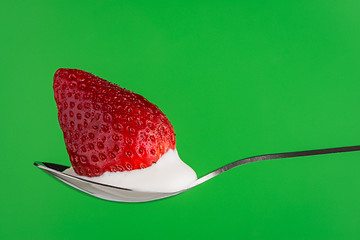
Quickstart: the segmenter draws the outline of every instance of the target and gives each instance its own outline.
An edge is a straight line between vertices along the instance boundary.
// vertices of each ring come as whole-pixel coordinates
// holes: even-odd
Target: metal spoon
[[[348,147],[332,148],[325,149],[305,151],[270,154],[246,158],[226,165],[198,179],[186,189],[172,193],[154,192],[149,192],[137,191],[130,189],[113,186],[83,179],[79,177],[73,176],[63,173],[63,171],[69,167],[52,163],[40,162],[34,162],[34,165],[45,171],[65,183],[79,190],[96,197],[107,200],[122,202],[145,202],[164,198],[180,194],[218,175],[235,167],[248,163],[266,160],[274,159],[287,158],[336,153],[345,152],[360,151],[360,146],[352,146]]]

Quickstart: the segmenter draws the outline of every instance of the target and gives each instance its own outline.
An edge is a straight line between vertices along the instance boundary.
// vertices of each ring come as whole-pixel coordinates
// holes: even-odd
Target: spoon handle
[[[314,150],[304,151],[292,152],[280,153],[261,155],[242,159],[226,165],[212,172],[197,180],[191,187],[198,185],[218,175],[235,167],[249,163],[254,162],[266,160],[286,158],[292,158],[294,157],[309,156],[327,154],[346,152],[360,151],[360,146],[351,146],[347,147],[331,148]]]

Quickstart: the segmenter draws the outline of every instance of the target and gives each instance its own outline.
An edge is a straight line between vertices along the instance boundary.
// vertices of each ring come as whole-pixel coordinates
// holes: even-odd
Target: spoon
[[[108,185],[84,179],[64,173],[62,172],[69,167],[57,164],[44,162],[34,162],[34,165],[55,177],[65,183],[79,190],[96,197],[110,201],[125,202],[145,202],[170,197],[184,192],[200,184],[205,182],[222,173],[238,166],[253,162],[275,159],[317,155],[326,154],[345,152],[360,151],[360,146],[351,146],[349,147],[344,147],[323,149],[306,151],[290,152],[284,153],[270,154],[251,157],[236,161],[226,165],[198,179],[187,188],[183,190],[171,193],[139,191],[135,190]]]

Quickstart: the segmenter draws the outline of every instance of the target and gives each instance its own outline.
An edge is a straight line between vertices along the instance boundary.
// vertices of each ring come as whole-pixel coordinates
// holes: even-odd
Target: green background
[[[356,145],[360,144],[359,110],[360,106],[360,4],[357,0],[266,1],[74,1],[0,1],[1,133],[1,162],[0,239],[7,239],[278,239],[360,239],[360,205],[360,152],[268,161],[249,164],[230,171],[183,194],[165,200],[136,204],[109,202],[86,195],[59,182],[33,166],[33,161],[44,161],[70,165],[58,121],[52,86],[53,73],[60,67],[83,69],[140,94],[159,106],[173,124],[177,137],[177,148],[182,159],[197,171],[198,177],[237,159],[260,154]]]

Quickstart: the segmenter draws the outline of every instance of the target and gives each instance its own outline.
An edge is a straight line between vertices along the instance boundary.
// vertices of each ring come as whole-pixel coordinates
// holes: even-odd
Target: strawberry
[[[58,119],[63,133],[67,151],[74,170],[77,174],[91,177],[98,176],[107,171],[115,172],[146,168],[157,162],[160,157],[170,149],[175,149],[175,135],[173,127],[167,118],[158,107],[141,96],[82,70],[72,69],[58,69],[55,74],[53,87],[58,110]]]

